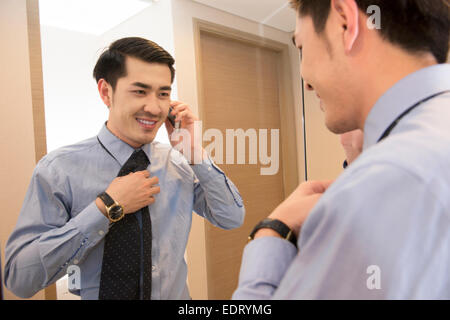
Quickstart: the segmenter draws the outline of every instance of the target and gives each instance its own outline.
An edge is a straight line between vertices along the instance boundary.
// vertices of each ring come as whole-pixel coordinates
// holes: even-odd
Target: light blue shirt
[[[411,74],[397,83],[382,96],[368,115],[365,125],[364,150],[358,159],[348,167],[325,193],[313,209],[302,227],[298,243],[299,251],[289,242],[280,238],[265,237],[254,240],[245,248],[240,272],[239,287],[232,296],[236,299],[450,299],[450,93],[443,94],[424,103],[403,118],[387,138],[381,142],[376,143],[394,119],[416,103],[434,94],[450,89],[450,64],[431,66]]]
[[[109,228],[109,220],[100,212],[95,203],[96,196],[106,189],[135,149],[113,135],[104,125],[97,137],[111,154],[103,149],[96,137],[52,152],[43,158],[35,168],[17,224],[6,245],[5,284],[12,292],[21,297],[29,297],[65,275],[69,266],[76,265],[80,268],[81,286],[80,294],[83,299],[98,299],[104,241]],[[184,255],[192,220],[193,211],[210,221],[213,225],[226,229],[240,227],[244,218],[244,207],[238,191],[226,175],[208,159],[201,164],[190,166],[182,155],[169,146],[155,142],[142,147],[151,162],[148,168],[150,175],[159,177],[160,194],[155,195],[155,203],[149,206],[152,223],[152,299],[190,299],[186,284],[187,270]]]

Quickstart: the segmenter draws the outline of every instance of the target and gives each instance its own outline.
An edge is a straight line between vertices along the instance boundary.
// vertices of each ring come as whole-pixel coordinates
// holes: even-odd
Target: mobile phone
[[[175,118],[176,118],[175,116],[171,115],[171,113],[173,110],[172,106],[171,108],[170,106],[168,115],[167,117],[169,121],[174,128],[176,128]]]

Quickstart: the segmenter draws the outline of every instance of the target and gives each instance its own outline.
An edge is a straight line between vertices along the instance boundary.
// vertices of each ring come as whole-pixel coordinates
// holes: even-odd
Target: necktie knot
[[[118,176],[123,176],[133,172],[141,171],[146,169],[150,163],[148,158],[144,151],[141,149],[137,150],[136,149],[133,153],[122,167],[120,171],[119,172]]]

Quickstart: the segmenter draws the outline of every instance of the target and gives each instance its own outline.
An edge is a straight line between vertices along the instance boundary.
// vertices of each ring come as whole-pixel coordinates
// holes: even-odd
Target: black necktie
[[[147,206],[140,210],[142,217],[142,233],[136,215],[137,212],[130,214],[126,214],[123,219],[113,224],[106,235],[104,249],[99,294],[99,300],[136,300],[140,299],[151,300],[151,248],[152,244],[151,223],[150,214]],[[118,176],[123,176],[133,172],[145,170],[149,166],[149,161],[143,150],[134,151],[134,152],[120,170]],[[141,280],[141,273],[143,276]]]

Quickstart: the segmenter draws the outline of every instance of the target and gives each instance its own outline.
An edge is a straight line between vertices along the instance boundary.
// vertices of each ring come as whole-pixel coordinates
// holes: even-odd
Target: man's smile
[[[158,122],[159,121],[146,119],[140,118],[136,118],[137,121],[139,125],[143,128],[147,130],[151,130],[155,129]]]

